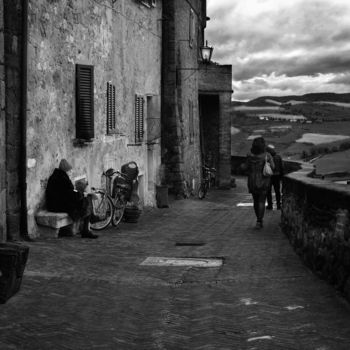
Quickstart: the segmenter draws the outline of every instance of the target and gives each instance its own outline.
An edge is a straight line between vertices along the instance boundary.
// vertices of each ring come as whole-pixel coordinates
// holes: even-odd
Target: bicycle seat
[[[117,183],[116,186],[119,188],[126,189],[130,189],[130,185],[121,183]]]
[[[108,169],[103,173],[108,177],[112,177],[113,176],[115,172],[113,168],[110,168]]]

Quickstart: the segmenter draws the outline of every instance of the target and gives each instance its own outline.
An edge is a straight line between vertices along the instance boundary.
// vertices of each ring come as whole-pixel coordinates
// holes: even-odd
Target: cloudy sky
[[[233,96],[234,100],[247,100],[264,95],[277,96],[294,94],[299,95],[312,92],[350,92],[350,0],[207,0],[209,21],[206,31],[206,40],[214,47],[213,60],[221,64],[233,64],[233,88],[235,92]]]

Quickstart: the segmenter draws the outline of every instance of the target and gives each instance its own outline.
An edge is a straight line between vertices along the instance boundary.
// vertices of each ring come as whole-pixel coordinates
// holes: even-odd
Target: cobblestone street
[[[246,191],[245,178],[237,179],[238,187],[228,191],[212,190],[204,201],[193,199],[172,201],[169,209],[154,209],[145,211],[137,224],[122,223],[117,229],[111,227],[101,232],[98,240],[89,240],[78,237],[29,243],[30,254],[20,292],[0,307],[0,349],[145,349],[174,349],[270,349],[335,350],[350,349],[350,306],[333,288],[310,272],[302,263],[279,228],[280,212],[275,210],[266,213],[265,228],[256,231],[252,207],[236,205],[252,201]],[[220,257],[224,259],[224,266],[212,268],[144,266],[140,264],[148,257]]]

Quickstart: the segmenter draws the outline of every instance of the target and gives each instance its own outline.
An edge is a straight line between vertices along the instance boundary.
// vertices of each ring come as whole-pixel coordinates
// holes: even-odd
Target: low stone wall
[[[349,222],[350,200],[350,191],[349,187],[339,185],[322,180],[309,177],[314,168],[303,165],[300,170],[285,176],[283,180],[282,223],[282,230],[288,237],[295,250],[307,265],[318,275],[332,284],[350,300],[350,231]]]
[[[236,156],[231,156],[231,174],[234,175],[246,175],[245,171],[242,168],[242,163],[243,165],[246,161],[246,156],[242,156],[234,155]],[[286,174],[300,170],[302,167],[302,163],[295,161],[283,160],[284,172]],[[313,167],[310,171],[311,174],[313,170]]]

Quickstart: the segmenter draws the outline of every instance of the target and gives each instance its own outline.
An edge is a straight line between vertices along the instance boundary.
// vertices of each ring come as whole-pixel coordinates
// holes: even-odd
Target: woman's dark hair
[[[252,154],[257,155],[261,154],[265,152],[265,141],[263,137],[258,137],[254,139],[252,144],[251,151]]]

